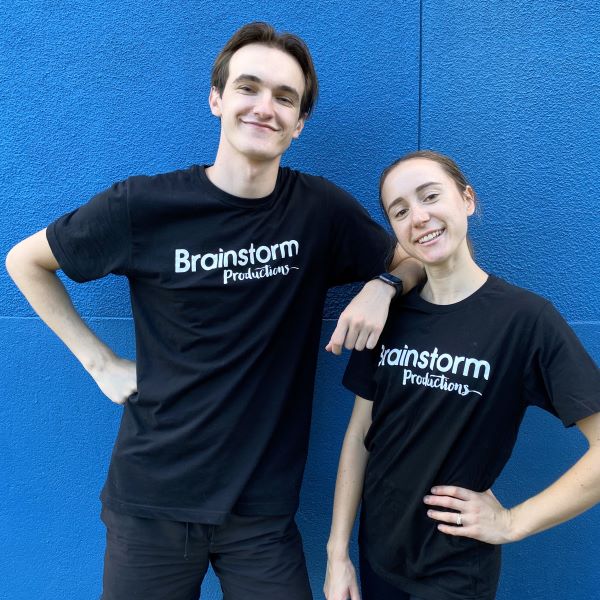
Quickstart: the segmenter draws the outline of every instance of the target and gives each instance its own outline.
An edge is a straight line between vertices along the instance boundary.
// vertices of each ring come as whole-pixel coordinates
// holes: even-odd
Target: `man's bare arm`
[[[336,327],[325,349],[337,355],[342,353],[342,348],[362,350],[366,348],[371,349],[375,347],[387,319],[390,303],[395,294],[395,290],[389,285],[379,280],[373,280],[366,283],[362,289],[353,299],[340,316]],[[403,293],[407,292],[418,284],[424,277],[424,271],[421,263],[410,257],[397,245],[391,264],[391,272],[403,281]]]
[[[11,277],[39,316],[67,346],[95,381],[101,390],[109,399],[118,404],[122,404],[137,390],[135,363],[118,357],[89,329],[75,309],[66,290],[55,273],[60,267],[53,254],[47,240],[45,230],[41,230],[13,247],[6,257],[6,267]]]

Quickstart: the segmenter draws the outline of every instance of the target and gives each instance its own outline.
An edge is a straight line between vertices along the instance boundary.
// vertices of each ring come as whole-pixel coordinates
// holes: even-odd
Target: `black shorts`
[[[293,516],[248,516],[230,515],[223,525],[209,525],[142,518],[121,514],[104,508],[101,515],[107,531],[102,600],[198,600],[202,581],[210,563],[219,579],[225,600],[312,600],[301,539]]]

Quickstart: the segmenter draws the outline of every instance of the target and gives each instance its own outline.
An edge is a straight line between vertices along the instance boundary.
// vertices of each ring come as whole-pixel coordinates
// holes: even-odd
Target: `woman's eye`
[[[434,201],[437,199],[438,195],[437,193],[433,194],[429,194],[429,195],[425,197],[425,201],[429,202]]]
[[[397,210],[394,215],[393,215],[395,219],[400,219],[407,215],[408,209],[404,208],[404,209]]]

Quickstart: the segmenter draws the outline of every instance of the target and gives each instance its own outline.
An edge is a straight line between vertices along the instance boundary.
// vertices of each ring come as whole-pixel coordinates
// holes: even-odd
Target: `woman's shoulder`
[[[481,294],[482,298],[495,303],[502,303],[506,308],[514,310],[531,311],[538,313],[551,304],[548,299],[530,290],[511,283],[496,275],[490,274],[488,282]]]
[[[421,296],[419,287],[414,289],[404,296],[393,303],[391,313],[400,318],[402,313],[411,312],[427,314],[436,314],[455,313],[455,316],[462,315],[469,318],[473,318],[478,315],[489,319],[506,313],[531,317],[538,314],[551,303],[545,298],[527,289],[517,286],[494,274],[489,274],[487,281],[474,293],[461,301],[447,305],[439,305],[426,302]]]

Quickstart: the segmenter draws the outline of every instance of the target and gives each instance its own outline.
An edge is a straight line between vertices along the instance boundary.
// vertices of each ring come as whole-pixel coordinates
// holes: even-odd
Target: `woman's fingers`
[[[492,544],[500,544],[510,540],[510,512],[501,505],[491,491],[477,492],[454,486],[437,486],[432,489],[432,494],[425,497],[423,502],[436,508],[428,509],[427,514],[431,519],[438,521],[437,529],[442,532],[449,535],[474,538]],[[439,510],[440,506],[457,512],[450,512],[446,510]]]
[[[462,513],[454,512],[445,512],[434,510],[428,510],[427,515],[432,519],[457,526],[465,526],[466,524],[465,519]]]
[[[478,493],[471,490],[457,486],[452,486],[442,485],[440,486],[434,486],[431,490],[431,495],[442,496],[447,496],[455,498],[462,500],[470,500]]]
[[[451,509],[457,511],[462,512],[465,507],[466,501],[457,499],[450,496],[429,495],[424,497],[424,503],[428,505]]]

